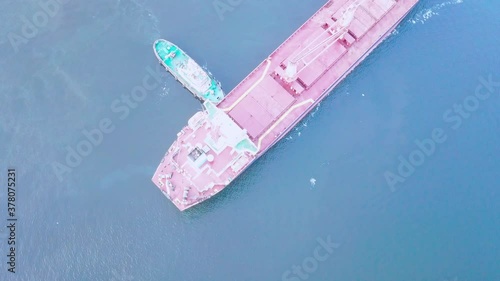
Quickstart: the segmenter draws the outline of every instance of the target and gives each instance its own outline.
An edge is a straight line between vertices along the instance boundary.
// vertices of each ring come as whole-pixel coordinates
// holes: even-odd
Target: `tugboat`
[[[163,39],[159,39],[154,42],[153,47],[156,56],[160,62],[174,77],[178,81],[196,97],[202,101],[202,102],[209,101],[216,105],[224,99],[224,92],[222,91],[220,83],[216,80],[193,60],[189,55],[173,43]]]

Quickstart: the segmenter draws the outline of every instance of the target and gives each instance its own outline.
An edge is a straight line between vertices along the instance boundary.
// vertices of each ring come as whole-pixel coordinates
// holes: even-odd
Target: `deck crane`
[[[298,73],[319,57],[322,53],[337,41],[343,38],[350,24],[354,18],[355,13],[358,8],[365,0],[355,0],[352,4],[347,7],[342,13],[341,17],[331,26],[325,30],[310,42],[298,53],[290,59],[287,65],[284,78],[287,82],[291,82],[296,79]],[[312,54],[322,47],[324,49],[307,62],[304,58]],[[324,33],[329,33],[326,38],[325,37]],[[325,38],[319,42],[320,38]],[[302,60],[302,64],[298,63]]]

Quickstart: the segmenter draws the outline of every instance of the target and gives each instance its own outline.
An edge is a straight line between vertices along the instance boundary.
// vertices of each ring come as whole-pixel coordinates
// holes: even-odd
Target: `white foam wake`
[[[316,184],[316,179],[315,178],[311,178],[310,181],[311,187],[314,187]]]
[[[411,19],[410,18],[410,22],[414,24],[419,23],[423,24],[431,18],[440,14],[439,13],[438,11],[445,7],[453,5],[455,5],[463,3],[463,0],[451,0],[453,1],[449,1],[438,4],[435,5],[430,8],[425,9],[419,12]]]

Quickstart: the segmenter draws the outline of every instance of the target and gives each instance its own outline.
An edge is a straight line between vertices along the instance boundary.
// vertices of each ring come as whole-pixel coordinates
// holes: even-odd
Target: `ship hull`
[[[284,131],[283,136],[275,141],[254,160],[256,160],[270,149],[276,144],[283,139],[285,135],[289,133],[293,128],[309,114],[310,114],[313,109],[330,94],[339,83],[340,83],[360,64],[386,39],[390,36],[393,31],[397,28],[410,12],[410,10],[395,24],[394,24],[388,32],[384,34],[382,38],[355,63],[348,71],[344,73],[342,77],[329,86],[329,88],[314,102],[312,107],[311,107],[295,120],[291,126]]]
[[[255,135],[251,138],[257,144],[259,149],[257,153],[248,159],[248,162],[239,170],[218,178],[228,179],[225,184],[220,184],[214,188],[210,194],[205,194],[187,203],[175,199],[171,194],[166,196],[181,210],[184,210],[202,202],[218,193],[229,185],[232,180],[241,174],[287,134],[308,114],[353,70],[384,40],[386,39],[408,14],[418,1],[412,1],[408,0],[405,4],[407,5],[397,12],[393,12],[399,17],[390,25],[386,24],[384,28],[384,33],[378,33],[378,40],[371,42],[369,46],[364,52],[360,53],[356,60],[349,63],[349,67],[341,73],[337,73],[338,78],[332,79],[329,83],[327,77],[323,76],[317,79],[316,86],[317,93],[314,99],[297,98],[289,104],[288,108],[283,109],[282,113],[274,120],[261,133],[257,132],[249,125],[242,124],[242,120],[241,115],[235,113],[239,107],[244,109],[250,111],[251,107],[244,103],[249,91],[254,91],[253,86],[260,83],[272,83],[265,80],[270,63],[263,62],[239,84],[229,94],[224,102],[217,107],[227,112],[237,124],[242,128],[248,129],[250,136]],[[320,10],[270,55],[270,59],[275,58],[280,56],[279,51],[288,41],[317,15]],[[165,194],[165,189],[163,185],[158,183],[158,176],[165,172],[164,170],[168,169],[166,165],[161,164],[152,179]],[[172,146],[165,156],[162,162],[179,162],[179,159],[175,159],[171,154]],[[192,175],[185,175],[189,180],[182,182],[188,184],[195,185],[199,183],[194,181]],[[184,136],[179,136],[177,142],[185,142]],[[296,114],[294,118],[287,119],[289,113]],[[252,80],[251,87],[245,85],[249,79]],[[329,67],[325,72],[326,74],[333,75]],[[337,64],[341,66],[342,61],[335,62],[333,66]],[[325,87],[322,91],[318,91],[319,87]],[[330,3],[329,1],[322,9]],[[303,104],[308,106],[303,108]],[[303,94],[308,95],[307,91]],[[395,15],[387,15],[393,17]],[[274,139],[271,135],[275,135]],[[184,162],[180,161],[185,166]]]

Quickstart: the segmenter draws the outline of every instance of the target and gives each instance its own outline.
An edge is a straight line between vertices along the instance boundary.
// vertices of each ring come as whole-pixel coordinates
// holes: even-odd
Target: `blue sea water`
[[[444,281],[500,281],[500,197],[499,193],[500,149],[500,46],[498,13],[500,2],[491,0],[423,0],[390,36],[309,115],[293,131],[219,195],[181,214],[150,181],[158,162],[189,117],[201,108],[201,104],[162,70],[158,85],[141,102],[129,103],[123,99],[158,65],[151,46],[157,37],[173,41],[210,70],[228,92],[325,2],[322,0],[251,0],[234,1],[230,11],[218,14],[213,1],[132,0],[66,1],[45,21],[40,15],[42,1],[0,1],[0,169],[0,225],[7,224],[6,167],[17,168],[16,273],[7,272],[8,234],[4,226],[0,232],[0,280],[142,280],[193,281],[197,280]],[[75,149],[86,138],[83,132],[98,128],[103,121],[113,128],[76,166],[58,176],[53,163],[67,164],[67,148]],[[28,39],[12,44],[13,34],[23,35],[24,17],[32,22],[34,15],[43,26],[31,31]],[[490,95],[482,99],[473,98],[478,88],[483,96],[488,93],[484,80],[494,80]],[[455,107],[466,102],[466,111],[460,115]],[[324,241],[334,242],[335,248],[323,248]],[[423,152],[415,142],[427,143]],[[425,140],[434,138],[434,149]],[[313,254],[321,250],[321,260]]]

